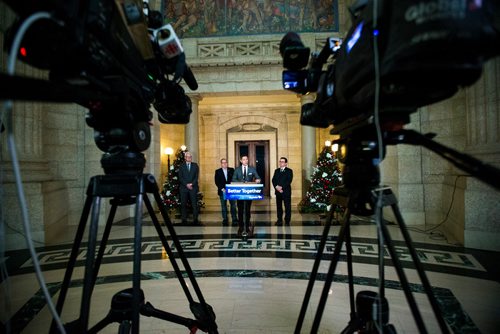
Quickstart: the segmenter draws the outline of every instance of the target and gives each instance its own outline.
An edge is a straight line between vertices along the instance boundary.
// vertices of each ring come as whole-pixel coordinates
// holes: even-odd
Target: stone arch
[[[258,115],[254,116],[242,116],[231,119],[221,124],[219,128],[222,136],[220,144],[220,150],[221,156],[226,156],[231,165],[237,166],[238,164],[235,158],[234,146],[236,141],[241,140],[265,140],[269,141],[269,174],[277,167],[278,143],[278,139],[280,132],[286,131],[286,127],[281,120],[275,118]],[[266,182],[270,183],[270,175],[268,175]],[[273,191],[270,196],[274,196]]]

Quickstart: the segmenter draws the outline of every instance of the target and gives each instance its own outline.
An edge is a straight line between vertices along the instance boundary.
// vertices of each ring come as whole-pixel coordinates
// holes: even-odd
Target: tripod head
[[[500,169],[494,166],[485,163],[468,155],[445,146],[433,140],[435,133],[422,134],[413,130],[406,130],[402,128],[407,122],[388,119],[382,119],[378,136],[374,121],[374,117],[369,113],[364,116],[357,118],[341,127],[334,127],[330,133],[340,135],[340,139],[333,142],[339,144],[339,161],[344,164],[343,175],[344,186],[335,189],[334,194],[346,197],[349,193],[354,199],[350,209],[353,214],[363,216],[369,216],[374,214],[375,206],[372,191],[380,185],[380,164],[385,157],[387,145],[409,144],[425,147],[474,177],[495,188],[500,190]]]
[[[144,121],[137,121],[133,119],[122,118],[119,123],[115,121],[109,123],[98,119],[99,116],[90,109],[86,119],[88,125],[94,128],[94,140],[98,148],[104,152],[101,159],[101,166],[106,174],[141,174],[144,168],[146,160],[144,156],[141,152],[146,150],[150,146],[151,138],[150,125]],[[105,116],[110,113],[104,113]]]
[[[350,203],[350,209],[353,214],[361,216],[370,216],[374,214],[375,210],[375,205],[372,194],[372,190],[378,187],[380,183],[380,170],[379,165],[385,156],[386,148],[386,144],[384,140],[380,141],[377,137],[377,132],[373,122],[373,117],[363,118],[345,128],[336,127],[330,132],[333,134],[339,134],[341,138],[333,142],[339,145],[338,158],[344,165],[342,173],[344,185],[335,189],[333,194],[345,197],[350,196],[352,200]],[[388,134],[386,130],[383,134]]]

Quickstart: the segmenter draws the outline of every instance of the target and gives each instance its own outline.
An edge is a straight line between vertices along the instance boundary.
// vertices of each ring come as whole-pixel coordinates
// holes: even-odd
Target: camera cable
[[[48,291],[35,248],[31,236],[29,216],[27,206],[26,199],[23,188],[19,164],[13,130],[12,114],[13,104],[11,99],[4,102],[5,118],[5,123],[7,131],[7,142],[12,162],[12,166],[17,190],[19,203],[21,210],[23,224],[27,246],[30,252],[33,263],[34,270],[41,289],[45,297],[47,304],[60,332],[65,334],[66,332]],[[17,56],[18,51],[25,33],[35,21],[43,19],[53,19],[49,12],[38,12],[31,15],[23,22],[15,36],[8,59],[7,68],[7,74],[14,75]]]
[[[442,231],[435,231],[444,224],[448,219],[454,204],[457,187],[457,183],[460,177],[466,177],[471,175],[465,174],[457,175],[454,182],[453,191],[451,196],[451,200],[447,211],[443,220],[434,226],[427,229],[422,229],[415,227],[409,227],[408,230],[414,232],[423,234],[428,235],[430,239],[435,240],[445,240],[449,244],[455,246],[460,245],[456,243],[449,242],[448,239]]]
[[[376,204],[375,215],[377,230],[379,254],[378,258],[379,276],[378,297],[374,302],[372,312],[378,314],[372,314],[375,325],[380,334],[383,332],[383,318],[382,314],[383,310],[382,306],[382,302],[385,297],[384,287],[385,283],[384,264],[385,242],[382,230],[383,218],[382,220],[383,210],[382,200],[383,196],[383,191],[380,187],[376,192]],[[372,163],[380,165],[384,157],[384,146],[382,132],[379,115],[380,95],[380,62],[378,46],[378,37],[379,33],[378,26],[378,13],[379,1],[373,0],[373,10],[372,15],[373,19],[372,26],[373,50],[374,76],[375,91],[374,92],[374,123],[376,132],[378,153],[378,159]],[[380,180],[384,179],[380,168],[379,167]]]

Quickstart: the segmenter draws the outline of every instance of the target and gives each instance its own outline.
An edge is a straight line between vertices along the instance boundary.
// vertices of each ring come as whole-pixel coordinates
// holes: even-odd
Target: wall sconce
[[[180,147],[183,152],[186,151],[187,147],[185,145],[181,145],[181,147]]]
[[[325,142],[325,146],[328,147],[330,147],[332,144],[330,140],[326,140]]]
[[[173,149],[171,147],[167,147],[166,149],[165,147],[165,154],[167,154],[168,160],[168,172],[170,169],[170,155],[173,154]]]

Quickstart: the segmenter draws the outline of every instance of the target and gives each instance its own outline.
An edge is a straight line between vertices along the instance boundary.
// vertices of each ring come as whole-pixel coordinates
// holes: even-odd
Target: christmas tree
[[[170,167],[167,174],[165,181],[163,185],[163,189],[162,194],[163,202],[169,210],[173,211],[180,208],[180,201],[179,184],[178,174],[180,165],[184,162],[184,152],[180,147],[175,154],[175,158]]]
[[[332,153],[331,146],[325,146],[319,156],[317,161],[317,165],[314,169],[312,174],[310,187],[305,196],[298,205],[299,212],[304,213],[318,212],[322,213],[327,211],[333,194],[334,189],[342,184],[342,177],[338,162]]]
[[[163,202],[169,211],[176,211],[180,210],[180,204],[181,206],[179,189],[180,185],[178,175],[181,164],[185,161],[184,154],[188,149],[179,148],[175,154],[175,158],[170,167],[168,171],[167,176],[163,185],[163,190],[161,194],[162,196]],[[200,209],[205,207],[205,203],[203,201],[203,196],[201,192],[199,192],[197,197],[198,201],[198,208]]]

